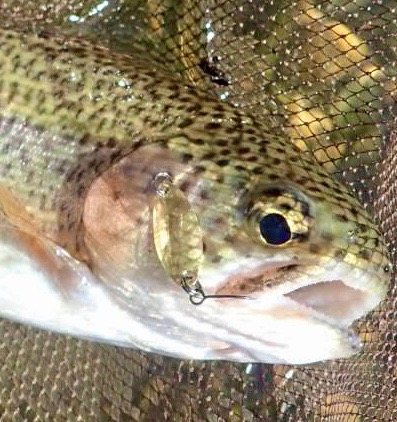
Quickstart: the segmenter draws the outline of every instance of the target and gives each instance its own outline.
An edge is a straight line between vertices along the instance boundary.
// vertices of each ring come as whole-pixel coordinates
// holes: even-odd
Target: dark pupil
[[[286,220],[283,216],[279,214],[274,213],[264,216],[260,221],[260,233],[267,243],[274,245],[280,245],[286,243],[291,237],[291,231],[288,224]]]

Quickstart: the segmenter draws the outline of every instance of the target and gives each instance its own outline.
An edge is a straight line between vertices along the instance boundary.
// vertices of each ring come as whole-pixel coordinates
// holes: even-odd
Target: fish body
[[[359,350],[359,340],[347,329],[354,320],[374,308],[385,295],[389,278],[387,249],[378,230],[360,204],[318,164],[293,146],[287,137],[271,133],[265,123],[206,92],[191,88],[149,60],[132,55],[119,54],[85,40],[57,36],[48,32],[31,34],[2,29],[0,35],[0,200],[2,207],[2,232],[0,313],[5,317],[82,337],[184,358],[300,363],[347,356]],[[154,245],[155,225],[152,206],[158,198],[152,181],[161,173],[170,174],[175,186],[197,217],[203,241],[203,252],[198,270],[199,282],[207,294],[242,297],[209,299],[193,307],[185,291],[169,277]],[[171,251],[174,256],[189,254],[193,239],[181,237]]]

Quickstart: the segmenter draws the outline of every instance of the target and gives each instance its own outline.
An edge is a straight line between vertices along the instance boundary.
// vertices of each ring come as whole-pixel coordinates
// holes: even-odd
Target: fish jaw
[[[51,242],[22,231],[5,222],[1,225],[0,268],[0,310],[2,317],[82,338],[188,359],[219,359],[243,362],[258,362],[299,364],[328,359],[347,357],[357,352],[360,342],[346,327],[348,321],[338,319],[322,313],[307,304],[316,299],[310,293],[303,299],[294,297],[302,286],[287,286],[261,293],[251,300],[239,299],[209,299],[199,306],[193,306],[184,291],[167,279],[160,266],[150,267],[151,281],[147,282],[148,268],[144,262],[141,269],[136,271],[134,280],[122,280],[130,289],[127,301],[121,285],[112,290],[94,275],[86,265],[68,255],[66,251]],[[360,311],[364,313],[380,299],[381,294],[375,299],[364,301]]]

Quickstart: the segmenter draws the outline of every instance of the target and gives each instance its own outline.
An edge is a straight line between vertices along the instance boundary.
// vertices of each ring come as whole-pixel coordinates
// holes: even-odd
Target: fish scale
[[[230,169],[240,165],[260,174],[267,170],[275,175],[288,171],[309,189],[314,178],[317,192],[312,193],[318,198],[326,196],[333,202],[336,210],[344,210],[348,206],[357,209],[361,208],[341,185],[337,185],[317,164],[300,156],[287,139],[269,134],[261,123],[253,122],[253,118],[203,92],[187,87],[167,75],[155,70],[151,64],[125,55],[111,53],[108,49],[92,45],[89,41],[59,38],[45,31],[37,36],[2,29],[0,39],[0,69],[1,105],[5,117],[12,117],[14,126],[22,125],[25,131],[40,132],[48,128],[53,138],[43,143],[32,141],[32,148],[38,149],[35,156],[40,161],[22,169],[12,169],[11,175],[3,174],[15,157],[2,154],[3,184],[11,189],[22,202],[29,201],[29,210],[38,225],[41,215],[50,222],[42,222],[55,241],[71,235],[62,233],[64,225],[71,232],[77,233],[78,229],[70,226],[80,223],[75,211],[63,222],[64,218],[59,218],[59,209],[65,202],[62,198],[66,185],[68,203],[71,197],[83,197],[92,180],[114,162],[131,152],[137,142],[142,143],[160,141],[181,153],[187,154],[197,162],[208,151],[222,151],[222,158],[217,161],[203,160],[197,165],[200,170],[215,166],[215,172],[229,173]],[[23,192],[15,191],[21,176],[26,182],[26,173],[30,173],[32,186],[40,186],[41,197],[35,201],[27,183]],[[37,174],[37,166],[47,170]],[[73,242],[66,242],[73,253]],[[286,168],[290,156],[294,163]],[[19,152],[13,139],[11,147]],[[335,197],[335,189],[340,193],[340,197]],[[94,154],[102,147],[102,154]],[[47,180],[57,180],[50,185]],[[66,180],[72,180],[73,187]],[[62,227],[52,227],[57,223]]]
[[[179,124],[179,120],[173,121],[169,128],[166,124],[159,131],[159,126],[155,126],[157,122],[152,119],[145,119],[145,110],[149,115],[154,109],[157,111],[162,110],[162,106],[165,102],[168,91],[165,89],[159,93],[155,90],[151,92],[152,96],[151,100],[155,100],[161,103],[158,108],[154,107],[150,108],[149,104],[145,101],[144,106],[140,107],[136,103],[129,111],[133,110],[139,112],[139,118],[143,117],[144,125],[141,126],[137,119],[132,122],[138,128],[138,138],[141,133],[149,134],[148,138],[143,142],[150,142],[162,139],[161,135],[167,134],[165,137],[165,142],[168,147],[185,154],[191,154],[198,162],[205,149],[206,150],[212,149],[214,142],[213,140],[219,136],[227,139],[234,135],[227,131],[223,133],[223,129],[229,127],[235,132],[237,132],[237,136],[234,136],[235,142],[227,155],[229,160],[223,159],[219,165],[209,160],[201,160],[199,167],[201,171],[202,177],[208,177],[208,169],[210,165],[214,168],[212,173],[216,175],[220,173],[226,177],[229,173],[230,169],[230,162],[239,167],[243,163],[247,165],[245,158],[240,155],[236,158],[234,152],[237,143],[248,147],[249,152],[245,153],[247,157],[258,156],[258,149],[250,148],[253,143],[258,144],[263,141],[263,137],[266,132],[263,125],[256,124],[255,121],[242,125],[229,124],[229,122],[225,121],[218,127],[212,127],[209,135],[203,128],[203,122],[210,118],[212,124],[214,116],[213,105],[215,100],[209,96],[207,100],[203,101],[209,110],[206,115],[201,116],[196,121],[197,123],[195,127],[191,122],[192,119],[189,117]],[[75,96],[71,94],[71,99],[69,104],[65,104],[64,108],[71,114],[65,113],[66,114],[59,113],[59,121],[55,115],[55,119],[50,124],[50,119],[47,120],[48,117],[37,116],[31,115],[32,111],[24,110],[21,101],[21,107],[23,119],[29,122],[33,121],[33,126],[37,125],[42,129],[49,127],[53,127],[55,120],[55,128],[57,125],[60,129],[61,138],[65,133],[68,138],[67,143],[73,144],[73,138],[77,135],[77,139],[81,136],[83,140],[84,149],[82,149],[79,142],[76,148],[80,150],[78,154],[89,155],[94,151],[88,147],[94,142],[98,142],[102,149],[105,141],[93,139],[85,134],[91,130],[95,134],[104,134],[102,139],[108,139],[106,133],[111,132],[111,129],[119,129],[116,125],[112,124],[109,120],[118,113],[114,109],[108,114],[100,108],[90,112],[80,111],[84,107],[79,107],[79,111],[74,110],[75,102],[81,100],[78,91]],[[369,227],[367,235],[365,234],[369,241],[376,238],[377,233],[373,225],[367,221],[366,215],[360,211],[360,216],[356,217],[351,210],[357,210],[358,204],[347,195],[345,190],[340,188],[337,184],[330,182],[327,174],[321,171],[309,160],[299,161],[293,165],[295,171],[289,175],[292,177],[300,173],[302,182],[309,191],[312,186],[318,187],[320,185],[321,189],[313,194],[319,198],[332,197],[332,199],[337,198],[334,202],[335,208],[339,208],[338,212],[342,215],[348,214],[348,220],[354,220],[359,217],[361,222]],[[285,166],[273,161],[287,150],[291,156],[298,155],[298,152],[290,148],[288,139],[280,138],[269,135],[267,138],[271,140],[268,146],[262,151],[266,158],[259,159],[257,163],[253,162],[247,166],[250,169],[257,169],[258,175],[264,172],[262,169],[265,164],[274,168],[272,170],[267,169],[269,175],[278,175],[289,170]],[[70,179],[72,183],[68,187],[72,192],[74,188],[73,184],[78,182],[77,175],[81,167],[85,167],[87,163],[81,166],[81,155],[74,159],[79,160],[80,168],[73,166],[73,160],[70,165],[69,160],[72,156],[68,150],[66,160],[68,161],[63,163],[60,180],[68,173],[68,169],[73,168]],[[123,143],[123,153],[116,151],[118,155],[113,158],[113,160],[119,160],[124,154],[128,154],[129,151],[124,142],[131,142],[131,137],[123,134],[118,137],[111,136],[113,145],[114,141]],[[105,159],[103,166],[93,170],[90,177],[87,177],[83,183],[85,187],[100,173],[114,162],[110,159]],[[184,91],[181,95],[183,97],[182,104],[178,104],[177,107],[180,107],[178,113],[185,110],[186,104],[183,103],[190,103],[189,107],[192,108],[192,103],[197,104],[193,98],[200,94],[194,91],[187,99]],[[89,122],[87,132],[85,126],[83,130],[73,122],[73,117],[78,115],[83,119],[87,119]],[[173,107],[178,99],[178,94],[175,98],[175,90],[178,90],[177,86],[181,83],[178,81],[171,89],[170,85],[170,92],[172,89],[172,111],[176,110]],[[200,148],[196,148],[193,153],[191,145],[195,145],[195,140],[199,137],[205,141]],[[100,79],[101,86],[106,88],[106,90],[113,90],[112,84],[106,84],[106,79]],[[152,76],[144,82],[147,83],[144,89],[149,92],[153,82]],[[236,117],[234,109],[226,107],[222,105],[223,111],[216,110],[220,113],[225,113],[225,109],[229,109],[231,116]],[[52,189],[56,190],[60,187],[58,186],[51,189],[50,195],[44,194],[52,203],[51,207],[53,207],[54,202],[51,198]],[[311,180],[314,174],[320,174],[321,176],[314,185]],[[158,80],[155,81],[155,85],[164,83],[164,79],[169,79],[164,75],[160,75],[161,82]],[[251,139],[244,137],[248,125],[249,130],[255,132],[250,134]],[[69,91],[66,89],[58,91],[56,95],[61,97]],[[342,193],[339,197],[334,196],[335,189],[341,189]],[[49,109],[38,110],[40,115],[42,112],[51,114],[51,106]],[[113,99],[113,93],[108,92],[107,98],[117,102],[117,98]],[[384,249],[382,245],[379,249],[381,260],[384,255]],[[69,126],[64,123],[56,123],[64,119],[72,124]],[[62,155],[62,146],[59,152],[53,155],[56,158]],[[344,252],[346,245],[342,244],[337,247]],[[367,260],[361,260],[359,264],[365,267]],[[18,189],[13,189],[15,193],[19,198],[20,194]],[[76,67],[83,65],[85,62],[84,60],[77,66],[78,60],[76,60]],[[95,116],[99,112],[104,114],[102,118]],[[70,53],[72,56],[76,56],[77,52],[72,50]],[[73,232],[69,230],[67,236],[73,237]],[[322,186],[322,180],[327,180],[327,185]],[[179,141],[175,142],[175,132],[177,133]],[[110,61],[118,61],[115,55]],[[250,125],[254,125],[256,130],[249,127]],[[40,210],[39,217],[43,209],[39,205]],[[37,214],[33,209],[32,215]],[[117,115],[123,114],[121,110]],[[67,63],[67,58],[64,58],[65,63]],[[34,107],[34,102],[31,102],[32,107]],[[60,39],[58,43],[64,43]],[[91,93],[91,87],[87,90]],[[219,115],[216,119],[222,119]],[[213,131],[216,132],[216,136],[213,135]],[[28,202],[30,203],[32,198],[29,198]],[[68,132],[72,126],[73,130]],[[154,125],[154,132],[151,131]],[[315,170],[311,171],[314,165]],[[32,184],[37,183],[36,179]],[[241,173],[241,168],[237,173]],[[19,34],[15,35],[18,39]],[[171,133],[166,132],[169,129]],[[179,114],[176,119],[180,118]],[[48,39],[45,43],[49,43]],[[47,125],[43,122],[47,121]],[[97,123],[96,127],[93,123]],[[70,246],[70,250],[74,249]],[[33,76],[30,73],[29,77]],[[89,44],[87,48],[90,49]],[[119,149],[114,147],[112,149]],[[95,165],[100,164],[96,162]],[[11,182],[7,181],[6,184]],[[241,139],[242,135],[244,139]],[[25,195],[22,193],[22,197]],[[60,142],[61,145],[64,143]]]

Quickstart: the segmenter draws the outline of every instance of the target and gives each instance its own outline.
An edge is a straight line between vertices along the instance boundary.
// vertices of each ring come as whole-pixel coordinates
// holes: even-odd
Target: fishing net
[[[319,1],[247,0],[47,1],[2,1],[0,5],[1,25],[25,31],[49,30],[91,39],[125,53],[135,50],[152,57],[154,64],[180,76],[182,83],[192,84],[249,111],[268,123],[270,131],[287,136],[306,154],[312,154],[335,176],[350,186],[356,195],[373,214],[386,236],[394,262],[397,195],[397,130],[394,118],[396,114],[397,0],[347,0]],[[0,325],[2,341],[0,347],[0,412],[2,420],[99,420],[252,421],[397,421],[397,291],[393,280],[386,301],[376,310],[354,325],[364,343],[363,351],[350,359],[300,366],[214,362],[189,362],[82,341],[3,321]]]

